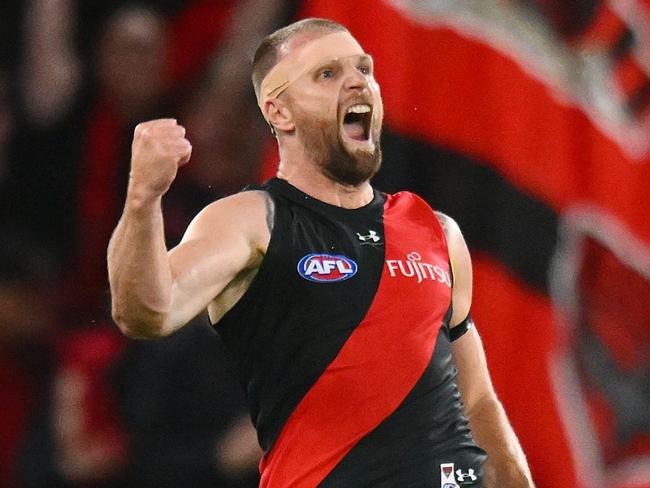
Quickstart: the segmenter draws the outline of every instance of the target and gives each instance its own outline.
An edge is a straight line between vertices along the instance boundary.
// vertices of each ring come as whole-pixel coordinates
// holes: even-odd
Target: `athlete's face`
[[[303,75],[293,81],[284,94],[292,114],[296,134],[313,159],[330,178],[344,184],[356,186],[372,177],[378,170],[381,164],[380,136],[383,117],[383,107],[379,87],[373,75],[373,62],[350,34],[339,35],[331,46],[327,45],[327,54],[314,61]],[[301,49],[300,44],[288,48]],[[323,39],[323,43],[327,43],[329,39]],[[318,43],[318,39],[310,41]]]

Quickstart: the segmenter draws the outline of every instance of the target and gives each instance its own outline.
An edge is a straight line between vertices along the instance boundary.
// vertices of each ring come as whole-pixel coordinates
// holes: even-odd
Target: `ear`
[[[281,131],[288,132],[293,131],[295,127],[290,109],[287,105],[277,98],[272,98],[265,102],[264,112],[267,120],[276,131]]]

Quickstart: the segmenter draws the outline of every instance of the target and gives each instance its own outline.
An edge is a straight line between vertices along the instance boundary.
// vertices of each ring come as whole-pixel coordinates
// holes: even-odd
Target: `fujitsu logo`
[[[386,260],[386,264],[391,277],[396,277],[398,274],[407,277],[412,277],[416,279],[418,283],[427,280],[436,281],[442,283],[451,288],[451,277],[449,271],[439,266],[428,263],[422,262],[422,256],[418,253],[414,251],[406,255],[406,260]]]

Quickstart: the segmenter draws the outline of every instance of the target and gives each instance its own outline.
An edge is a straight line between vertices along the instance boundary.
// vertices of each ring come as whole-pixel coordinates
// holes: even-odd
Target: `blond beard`
[[[347,186],[357,186],[373,177],[380,170],[382,159],[382,154],[379,141],[379,131],[372,137],[376,139],[374,152],[370,152],[359,149],[352,152],[345,146],[340,134],[340,124],[317,119],[312,116],[300,114],[295,116],[297,131],[309,156],[322,170],[325,175],[332,180]]]

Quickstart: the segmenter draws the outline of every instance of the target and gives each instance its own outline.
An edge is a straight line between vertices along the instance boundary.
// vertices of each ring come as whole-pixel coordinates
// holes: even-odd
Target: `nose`
[[[368,88],[368,81],[366,76],[358,70],[356,66],[347,66],[346,71],[344,82],[344,87],[346,90],[361,91]]]

